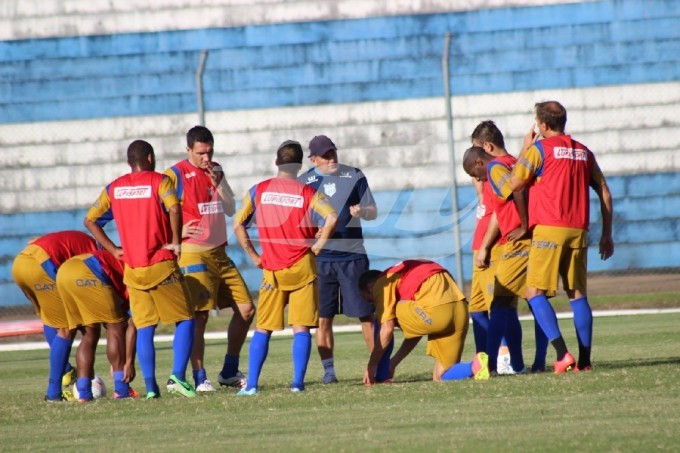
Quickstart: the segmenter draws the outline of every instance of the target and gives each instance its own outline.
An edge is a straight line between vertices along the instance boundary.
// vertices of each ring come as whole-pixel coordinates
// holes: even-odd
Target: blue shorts
[[[319,318],[332,318],[337,314],[341,313],[349,317],[358,318],[369,316],[374,312],[373,305],[361,297],[358,288],[359,276],[369,269],[369,262],[366,256],[354,260],[340,261],[317,261],[319,297]]]

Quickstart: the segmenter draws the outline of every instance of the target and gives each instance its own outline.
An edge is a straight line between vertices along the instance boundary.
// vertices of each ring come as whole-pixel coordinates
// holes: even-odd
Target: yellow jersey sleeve
[[[526,181],[531,180],[536,174],[537,169],[542,165],[543,159],[540,152],[536,146],[533,145],[521,154],[512,171],[512,175],[521,180]]]
[[[489,164],[488,174],[488,178],[493,191],[496,196],[504,200],[508,200],[512,196],[513,192],[510,188],[509,183],[511,172],[506,166],[499,162],[493,162]]]
[[[241,208],[238,210],[234,216],[233,221],[234,225],[239,224],[246,226],[249,222],[251,218],[255,211],[254,197],[255,191],[255,187],[253,187],[244,195]]]
[[[314,195],[310,204],[310,208],[319,216],[324,219],[331,214],[335,214],[336,212],[327,198],[321,191],[317,191]]]
[[[167,210],[179,202],[175,188],[175,187],[171,179],[166,176],[164,176],[161,181],[158,191],[159,196],[164,205]]]
[[[91,221],[97,223],[101,219],[104,219],[111,216],[106,214],[109,213],[111,208],[111,204],[107,189],[108,188],[104,188],[95,202],[91,205],[86,214],[86,218]]]
[[[396,306],[398,302],[397,297],[397,289],[400,279],[400,274],[393,274],[389,276],[382,276],[376,281],[373,292],[376,313],[376,317],[380,323],[383,323],[396,318]]]

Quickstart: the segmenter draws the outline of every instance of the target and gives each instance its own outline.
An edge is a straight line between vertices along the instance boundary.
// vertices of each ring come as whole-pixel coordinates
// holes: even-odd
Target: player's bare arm
[[[84,223],[85,228],[89,231],[98,243],[118,259],[121,260],[123,256],[123,252],[122,248],[118,247],[108,236],[101,226],[96,223],[88,218],[85,218]]]
[[[204,233],[204,228],[200,226],[200,219],[193,219],[183,225],[182,232],[182,239],[190,238],[194,238],[196,239],[201,238]]]
[[[401,362],[405,358],[410,354],[420,341],[422,337],[421,336],[408,339],[404,339],[399,349],[390,360],[390,379],[394,376],[396,368]]]
[[[521,224],[518,228],[508,233],[508,240],[515,241],[523,239],[527,236],[528,230],[528,217],[527,194],[526,188],[513,193],[513,199],[520,218]]]
[[[255,266],[261,269],[262,268],[261,257],[255,249],[250,238],[246,228],[243,224],[239,223],[234,223],[234,227],[233,225],[235,235],[240,245],[245,252],[249,257]]]
[[[600,256],[602,260],[606,260],[612,256],[614,252],[614,243],[612,235],[613,211],[613,198],[607,185],[603,184],[595,190],[600,200],[600,207],[602,219],[602,232],[599,246]]]
[[[485,269],[489,267],[489,261],[490,251],[493,245],[498,239],[500,235],[500,230],[495,211],[493,212],[488,226],[479,249],[476,251],[474,259],[475,266],[482,269]]]
[[[182,221],[182,211],[180,203],[176,203],[168,209],[172,236],[172,243],[164,246],[165,248],[173,251],[178,259],[181,253]]]
[[[211,164],[207,168],[208,174],[213,183],[222,202],[223,209],[226,215],[230,217],[234,215],[235,211],[235,196],[233,191],[229,184],[221,167],[215,166]]]
[[[374,343],[373,351],[371,353],[367,367],[365,371],[363,381],[364,385],[369,386],[375,384],[375,377],[378,364],[384,352],[392,340],[395,326],[396,326],[395,319],[392,319],[381,323],[380,328],[379,337],[380,341]]]
[[[337,214],[334,212],[327,215],[324,220],[324,225],[319,232],[321,233],[311,248],[312,252],[316,255],[318,255],[334,232],[336,227],[338,218]]]

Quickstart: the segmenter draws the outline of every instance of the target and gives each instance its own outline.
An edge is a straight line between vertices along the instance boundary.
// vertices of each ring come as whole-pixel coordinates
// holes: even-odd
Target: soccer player
[[[358,284],[364,298],[375,304],[376,316],[380,324],[380,335],[374,346],[364,374],[363,383],[368,386],[375,384],[378,364],[386,348],[392,340],[395,327],[399,326],[405,338],[402,344],[390,361],[390,375],[392,375],[401,361],[415,348],[422,337],[428,335],[427,354],[435,359],[433,381],[455,380],[473,377],[477,380],[489,379],[488,356],[483,352],[476,353],[472,363],[460,363],[468,327],[469,312],[467,302],[449,272],[438,264],[427,260],[406,260],[395,265],[385,271],[369,270],[361,276]]]
[[[529,226],[534,229],[528,263],[527,296],[535,316],[557,353],[557,359],[554,363],[554,372],[559,374],[573,369],[583,371],[591,369],[592,326],[592,312],[587,299],[586,283],[587,267],[587,232],[589,225],[589,187],[593,188],[599,197],[602,220],[602,231],[599,249],[601,258],[605,260],[612,256],[614,249],[612,234],[613,200],[605,179],[592,152],[565,132],[567,111],[558,101],[547,101],[535,104],[537,135],[533,126],[524,139],[526,148],[513,169],[510,179],[510,190],[515,191],[529,185]],[[559,276],[561,277],[572,307],[579,348],[578,364],[568,349],[560,331],[554,310],[545,293],[557,290]],[[539,134],[543,139],[537,140]]]
[[[118,178],[108,185],[88,211],[84,223],[93,236],[115,257],[124,261],[124,282],[128,288],[132,318],[138,330],[137,339],[137,352],[144,377],[148,399],[159,398],[160,394],[155,374],[155,349],[153,340],[159,320],[166,324],[174,322],[176,327],[173,342],[173,371],[167,383],[167,391],[189,397],[195,397],[196,393],[191,385],[186,382],[186,369],[191,353],[194,335],[194,321],[189,292],[176,260],[181,251],[182,213],[175,190],[170,179],[155,171],[155,155],[151,144],[137,139],[128,146],[127,159],[132,172]],[[101,227],[111,219],[115,219],[120,237],[122,248],[116,246]]]
[[[495,196],[492,202],[492,218],[487,232],[476,256],[479,264],[483,265],[484,258],[496,237],[500,235],[498,242],[500,250],[500,257],[495,267],[494,298],[491,306],[490,323],[487,341],[487,351],[490,371],[493,376],[497,364],[496,359],[502,338],[506,338],[510,354],[510,362],[513,370],[517,372],[525,371],[522,350],[522,332],[517,311],[517,300],[526,294],[526,269],[531,239],[527,236],[528,224],[526,202],[523,191],[515,194],[508,188],[509,175],[516,160],[513,155],[507,154],[494,158],[482,148],[473,146],[466,151],[464,157],[464,166],[467,174],[484,181],[489,181]],[[537,351],[532,371],[544,371],[547,339],[536,322]]]
[[[234,218],[234,231],[240,244],[255,266],[263,269],[263,278],[260,289],[256,329],[251,341],[249,352],[249,367],[247,385],[237,395],[256,395],[260,373],[267,355],[271,332],[284,329],[284,309],[288,304],[288,321],[294,332],[292,351],[293,367],[293,380],[290,388],[294,392],[305,391],[304,380],[311,351],[311,328],[317,327],[319,302],[317,281],[316,258],[333,233],[337,222],[337,214],[323,193],[295,180],[302,165],[303,154],[301,145],[295,141],[287,140],[279,146],[275,163],[278,168],[277,176],[259,183],[252,187],[245,196],[242,207]],[[255,215],[262,252],[261,256],[254,248],[246,227]],[[322,220],[324,226],[318,231],[317,227]]]
[[[96,251],[96,244],[93,238],[83,232],[75,231],[62,231],[44,235],[29,242],[28,246],[18,254],[13,263],[12,272],[13,279],[28,299],[32,302],[36,315],[41,317],[45,339],[50,346],[50,364],[49,379],[45,401],[52,402],[74,399],[69,391],[62,391],[62,387],[70,386],[76,380],[76,372],[68,361],[70,354],[73,338],[69,330],[65,311],[56,286],[57,269],[71,256]]]
[[[373,318],[372,307],[361,298],[356,283],[360,275],[369,269],[369,263],[363,243],[361,220],[374,220],[377,216],[377,208],[366,178],[360,169],[338,163],[337,147],[325,134],[313,137],[309,144],[309,157],[314,167],[298,177],[298,181],[323,192],[338,214],[338,225],[332,237],[317,258],[319,294],[319,325],[316,336],[318,351],[324,371],[323,384],[337,383],[333,353],[334,345],[333,324],[334,316],[341,313],[353,318],[359,318],[365,342],[370,353],[373,347]]]
[[[227,240],[225,214],[231,217],[235,211],[235,201],[233,192],[226,179],[222,167],[212,160],[214,152],[214,139],[210,130],[202,126],[195,126],[189,130],[186,136],[187,144],[187,158],[175,164],[163,173],[172,181],[181,204],[184,225],[183,232],[182,253],[178,261],[190,291],[195,314],[195,336],[191,359],[196,392],[214,392],[215,389],[208,378],[204,365],[204,355],[205,347],[204,336],[210,309],[232,307],[233,315],[228,328],[228,343],[223,368],[217,379],[222,386],[240,385],[243,377],[238,368],[240,353],[255,312],[255,308],[249,291],[240,273],[226,253]]]
[[[107,357],[111,365],[114,382],[114,399],[137,398],[137,393],[128,385],[135,377],[134,359],[135,353],[136,329],[133,322],[128,324],[127,312],[129,308],[127,290],[123,282],[123,263],[104,248],[89,254],[77,255],[64,262],[57,274],[57,288],[64,306],[69,329],[74,336],[78,329],[82,334],[81,341],[76,353],[78,379],[76,383],[80,403],[93,400],[91,381],[94,377],[95,352],[100,337],[102,323],[107,327]]]

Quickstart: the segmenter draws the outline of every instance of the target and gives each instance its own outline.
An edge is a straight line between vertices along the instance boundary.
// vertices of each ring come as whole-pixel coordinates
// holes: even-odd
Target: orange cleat
[[[554,371],[555,374],[562,374],[566,372],[570,371],[575,368],[576,363],[575,359],[571,353],[567,352],[564,357],[560,360],[553,363]]]

